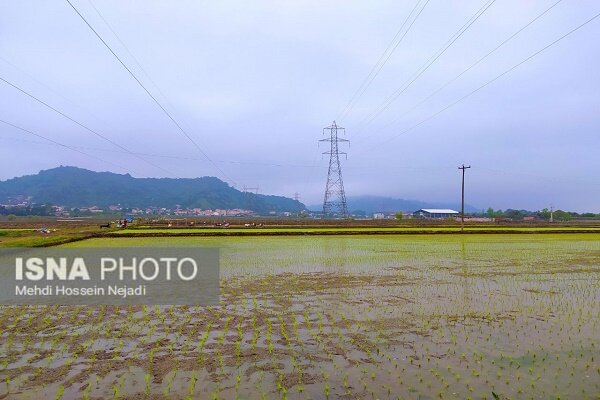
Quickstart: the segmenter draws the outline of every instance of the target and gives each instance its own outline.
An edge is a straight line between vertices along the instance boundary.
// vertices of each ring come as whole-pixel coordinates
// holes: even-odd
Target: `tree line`
[[[489,208],[483,213],[478,215],[491,218],[505,218],[515,220],[522,220],[527,217],[534,217],[543,220],[550,220],[551,216],[556,221],[569,221],[575,219],[600,219],[600,214],[590,213],[580,213],[560,210],[560,209],[552,211],[547,208],[538,211],[518,210],[513,209],[499,210],[494,210],[493,208]]]

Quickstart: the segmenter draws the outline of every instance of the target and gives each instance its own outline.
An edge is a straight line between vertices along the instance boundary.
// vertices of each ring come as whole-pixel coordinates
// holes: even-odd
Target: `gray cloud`
[[[360,124],[473,14],[485,1],[444,2],[432,0],[377,78],[342,124],[352,142],[343,164],[347,195],[376,194],[433,201],[455,201],[459,195],[460,176],[456,167],[463,162],[474,165],[468,173],[467,202],[481,207],[538,209],[554,204],[557,208],[600,212],[600,177],[598,101],[600,91],[599,54],[600,18],[460,103],[403,135],[389,139],[467,94],[599,12],[600,5],[595,1],[563,2],[497,52],[428,101],[404,116],[408,110],[528,22],[555,1],[498,1],[384,113],[365,128]],[[165,96],[165,100],[86,0],[72,1],[145,84],[238,185],[260,186],[262,192],[289,195],[300,192],[305,203],[321,202],[327,164],[316,144],[322,128],[338,116],[410,11],[416,1],[236,2],[93,1]],[[183,177],[219,174],[174,127],[65,2],[25,1],[3,3],[0,15],[0,75],[131,150],[147,154],[175,155],[180,158],[146,156],[150,161]],[[144,176],[165,176],[164,172],[126,154],[0,82],[0,118],[45,136],[84,149],[99,157],[123,166],[124,170],[52,145],[33,143],[41,140],[0,124],[0,180],[64,164]]]

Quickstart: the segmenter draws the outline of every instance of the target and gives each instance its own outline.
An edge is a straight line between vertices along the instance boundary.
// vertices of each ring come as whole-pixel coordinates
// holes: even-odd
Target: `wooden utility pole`
[[[465,166],[464,164],[460,167],[457,168],[461,170],[462,170],[462,192],[461,213],[461,232],[463,232],[464,228],[464,186],[465,170],[471,168],[471,166]]]

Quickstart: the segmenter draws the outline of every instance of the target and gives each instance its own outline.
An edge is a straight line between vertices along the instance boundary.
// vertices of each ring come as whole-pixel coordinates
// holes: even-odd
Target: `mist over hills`
[[[215,177],[183,178],[135,178],[127,174],[123,175],[109,172],[97,172],[75,167],[62,166],[55,168],[41,171],[37,174],[13,178],[0,182],[0,203],[5,203],[19,196],[31,197],[31,201],[40,204],[62,205],[68,207],[79,207],[92,206],[105,207],[118,204],[126,208],[164,207],[171,208],[178,206],[185,208],[220,209],[247,209],[262,213],[273,211],[284,211],[297,212],[305,209],[305,205],[295,200],[282,196],[266,195],[241,192]]]
[[[356,211],[362,211],[368,214],[377,212],[415,211],[424,208],[449,208],[459,211],[461,206],[460,202],[454,203],[442,203],[432,202],[432,203],[416,200],[410,200],[394,198],[382,196],[352,196],[347,198],[348,211],[352,213]],[[481,210],[471,205],[465,204],[465,212],[476,212]],[[308,206],[310,210],[319,211],[322,209],[322,204]]]
[[[183,178],[135,178],[128,174],[118,174],[110,172],[97,172],[70,166],[61,166],[56,168],[41,171],[36,174],[13,178],[0,182],[0,204],[4,204],[22,196],[38,204],[47,204],[71,207],[88,207],[92,206],[105,207],[118,204],[126,208],[135,208],[157,207],[174,208],[231,209],[238,208],[252,210],[259,213],[288,211],[297,212],[307,209],[320,212],[323,205],[317,204],[306,207],[303,203],[283,196],[267,195],[241,192],[215,177]],[[413,211],[423,208],[445,208],[460,209],[460,203],[437,203],[369,195],[347,197],[348,211],[353,212],[359,210],[369,214],[375,212]],[[474,212],[481,210],[465,203],[465,211]]]

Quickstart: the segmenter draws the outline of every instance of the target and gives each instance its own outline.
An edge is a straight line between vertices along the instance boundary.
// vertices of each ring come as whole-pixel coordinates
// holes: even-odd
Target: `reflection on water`
[[[4,383],[0,396],[9,393],[11,398],[83,397],[250,398],[493,398],[492,391],[502,398],[596,398],[600,390],[600,354],[598,343],[600,311],[600,243],[597,235],[400,235],[396,236],[225,238],[131,239],[118,239],[121,245],[189,245],[221,248],[221,305],[214,307],[2,307],[1,312],[0,373]],[[87,245],[107,246],[106,239],[90,240]]]

